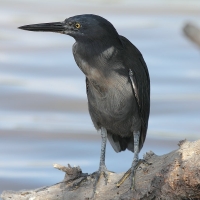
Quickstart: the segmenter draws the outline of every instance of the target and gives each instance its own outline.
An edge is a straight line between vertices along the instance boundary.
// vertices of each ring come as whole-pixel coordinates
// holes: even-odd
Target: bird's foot
[[[108,178],[110,171],[108,171],[105,165],[101,165],[98,171],[93,174],[95,177],[95,185],[97,185],[99,181],[101,176],[103,175],[105,181],[105,185],[107,185],[108,181]]]
[[[135,186],[135,174],[137,169],[140,165],[142,163],[146,165],[148,165],[150,164],[146,161],[141,159],[139,160],[134,160],[132,166],[123,176],[117,183],[117,185],[116,183],[117,187],[120,187],[125,181],[129,176],[131,179],[131,188],[129,189],[133,190]]]
[[[99,181],[102,175],[104,177],[105,185],[107,185],[108,181],[109,174],[113,172],[108,171],[105,165],[102,165],[100,166],[98,171],[93,173],[92,175],[95,179],[94,187],[93,192],[93,199],[94,197],[97,192],[97,186]]]
[[[81,177],[83,178],[79,181],[73,184],[69,189],[71,191],[73,191],[79,188],[80,186],[81,188],[81,184],[87,181],[87,176],[85,177]]]

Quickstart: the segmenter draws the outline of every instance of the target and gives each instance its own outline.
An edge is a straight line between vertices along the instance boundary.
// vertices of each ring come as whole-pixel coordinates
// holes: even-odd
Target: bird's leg
[[[127,178],[127,177],[131,176],[131,189],[133,189],[135,184],[135,174],[137,169],[140,164],[141,164],[142,160],[140,160],[138,159],[139,153],[139,145],[140,133],[139,131],[137,132],[133,132],[134,140],[134,157],[131,168],[127,171],[124,175],[117,183],[117,187],[119,187]]]
[[[106,149],[107,135],[107,131],[103,126],[101,129],[101,139],[102,137],[101,145],[101,149],[100,162],[98,174],[98,180],[100,177],[102,173],[105,179],[105,183],[106,185],[108,180],[107,169],[105,163],[105,155]]]
[[[135,185],[135,175],[138,165],[139,150],[139,146],[140,132],[138,131],[139,132],[135,132],[133,133],[134,139],[134,157],[131,168],[131,189],[133,189]]]
[[[105,163],[105,153],[106,149],[107,135],[107,131],[103,126],[101,129],[101,135],[102,139],[101,146],[101,150],[100,161],[99,170],[96,172],[95,173],[96,178],[94,186],[94,194],[96,191],[96,187],[100,178],[101,175],[103,175],[105,180],[105,184],[107,184],[108,180],[108,173]]]

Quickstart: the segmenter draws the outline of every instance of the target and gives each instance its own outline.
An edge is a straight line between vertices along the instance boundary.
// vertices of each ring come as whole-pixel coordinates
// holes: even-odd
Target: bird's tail
[[[127,149],[133,152],[134,152],[134,141],[133,136],[129,137],[120,137],[122,136],[112,134],[108,132],[107,137],[108,135],[108,139],[110,143],[113,148],[117,153],[123,151]],[[140,135],[139,148],[139,152],[142,149],[145,139],[146,138],[141,136],[146,136],[146,134],[142,134]]]

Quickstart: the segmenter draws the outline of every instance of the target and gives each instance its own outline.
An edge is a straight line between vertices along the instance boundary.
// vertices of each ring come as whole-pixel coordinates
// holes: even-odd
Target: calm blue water
[[[116,11],[109,12],[102,6],[95,6],[91,3],[73,10],[77,3],[72,3],[60,1],[61,6],[56,6],[54,1],[48,2],[50,7],[35,11],[40,2],[29,2],[20,1],[18,3],[10,1],[2,1],[0,9],[0,24],[2,28],[0,35],[0,135],[0,192],[6,189],[15,189],[32,188],[44,185],[49,185],[62,180],[64,173],[53,169],[52,163],[80,165],[84,172],[92,172],[98,169],[100,148],[100,136],[95,130],[90,119],[87,108],[85,89],[85,78],[74,62],[71,50],[74,40],[67,36],[50,33],[34,33],[15,29],[19,26],[25,24],[63,20],[65,17],[81,13],[88,13],[89,8],[111,21],[115,26],[120,34],[125,36],[141,50],[148,66],[151,78],[151,113],[147,138],[141,156],[147,151],[151,150],[160,155],[176,149],[178,141],[183,139],[194,140],[199,138],[200,124],[200,52],[198,48],[185,38],[182,32],[183,25],[188,21],[194,22],[200,26],[199,21],[200,14],[195,11],[199,9],[199,3],[194,8],[194,13],[185,11],[176,13],[168,11],[161,13],[151,12],[151,8],[146,14],[138,3],[127,7],[124,2],[116,6]],[[119,172],[127,170],[131,163],[133,155],[127,151],[117,155],[108,144],[106,161],[108,169]],[[166,4],[166,0],[161,3],[154,1],[154,5],[158,5],[158,9]],[[137,12],[130,12],[130,6],[139,6]],[[183,5],[174,7],[182,10]],[[50,12],[55,5],[55,13]],[[121,5],[122,10],[118,9]],[[22,7],[26,8],[24,12]]]

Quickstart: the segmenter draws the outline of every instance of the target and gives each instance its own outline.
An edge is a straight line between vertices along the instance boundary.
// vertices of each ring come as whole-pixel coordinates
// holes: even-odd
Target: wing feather
[[[138,105],[142,124],[140,132],[141,133],[140,142],[140,149],[141,149],[144,143],[148,126],[148,122],[150,110],[150,79],[148,69],[146,64],[141,53],[140,52],[129,40],[122,36],[120,36],[120,38],[122,42],[126,52],[126,58],[125,66],[129,72],[130,78],[134,92]]]

